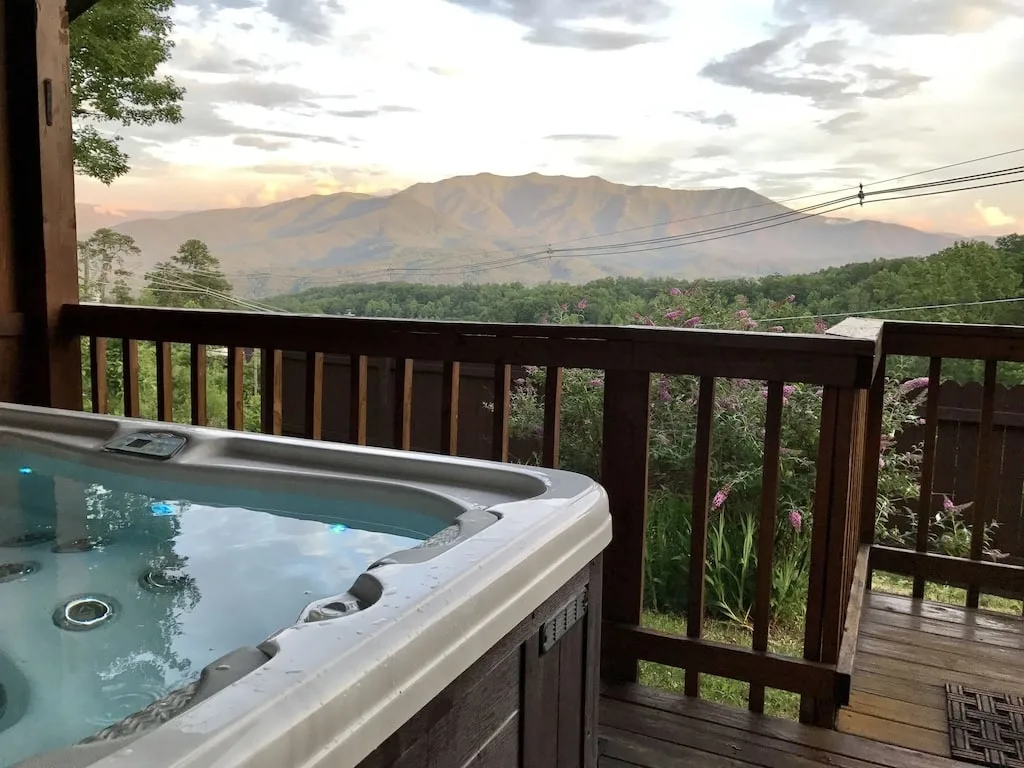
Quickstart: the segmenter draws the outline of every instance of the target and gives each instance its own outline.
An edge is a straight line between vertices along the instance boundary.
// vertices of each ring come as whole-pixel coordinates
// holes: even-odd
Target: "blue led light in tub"
[[[33,473],[33,471],[30,467],[24,466],[19,469],[19,473],[23,475],[28,475]]]
[[[330,530],[334,533],[340,533],[346,531],[348,528],[348,526],[342,523],[336,523],[330,526]]]
[[[175,509],[169,504],[161,502],[154,502],[150,504],[150,509],[154,516],[167,516],[175,514]]]

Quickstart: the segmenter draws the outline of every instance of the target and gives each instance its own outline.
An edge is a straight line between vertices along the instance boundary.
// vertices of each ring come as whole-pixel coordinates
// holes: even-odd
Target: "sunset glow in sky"
[[[776,199],[843,188],[1024,146],[1024,0],[735,0],[698,4],[674,0],[177,0],[174,57],[167,70],[187,89],[183,122],[176,126],[118,128],[134,169],[109,187],[79,177],[77,200],[113,210],[181,210],[258,205],[297,196],[343,191],[378,192],[473,173],[598,175],[615,182],[687,188],[748,187]],[[858,215],[962,234],[994,234],[1024,229],[1024,184],[865,207]],[[1024,164],[1023,153],[926,177],[921,181]]]

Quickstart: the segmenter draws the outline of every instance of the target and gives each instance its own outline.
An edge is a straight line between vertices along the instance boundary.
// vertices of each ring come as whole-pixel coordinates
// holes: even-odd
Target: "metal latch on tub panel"
[[[542,625],[540,630],[541,654],[544,654],[551,650],[568,631],[586,616],[588,608],[588,590],[585,586],[582,591],[570,600]]]

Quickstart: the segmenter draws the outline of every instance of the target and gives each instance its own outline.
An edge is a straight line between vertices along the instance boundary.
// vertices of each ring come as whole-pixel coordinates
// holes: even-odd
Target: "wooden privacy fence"
[[[989,515],[998,525],[993,532],[992,546],[1009,556],[1009,560],[1019,564],[1024,561],[1024,414],[1024,386],[1008,387],[997,385],[994,391],[989,476]],[[956,505],[973,501],[976,485],[976,466],[984,392],[981,382],[960,383],[945,380],[939,387],[931,507],[934,512],[948,499]],[[924,423],[906,427],[896,444],[905,450],[924,441],[928,433]],[[927,419],[927,405],[923,404],[919,414],[922,421]]]
[[[541,464],[557,467],[563,367],[604,371],[600,478],[609,496],[615,538],[604,556],[602,670],[608,681],[636,681],[639,659],[685,668],[687,694],[697,695],[699,674],[706,673],[750,683],[749,709],[763,711],[765,687],[800,693],[802,719],[831,726],[836,708],[849,696],[849,670],[839,669],[849,602],[860,562],[861,463],[867,431],[864,426],[877,338],[869,337],[812,336],[655,328],[428,322],[91,305],[65,305],[61,317],[62,333],[89,338],[94,393],[101,391],[106,370],[104,338],[123,338],[125,415],[138,415],[137,339],[156,342],[159,418],[172,419],[170,342],[191,345],[192,422],[205,423],[205,348],[227,347],[229,427],[243,426],[243,348],[261,349],[262,429],[275,435],[283,432],[283,351],[300,354],[303,367],[303,435],[312,439],[323,438],[325,402],[348,412],[346,441],[362,445],[368,442],[372,358],[393,360],[387,405],[392,414],[389,446],[408,450],[412,445],[415,408],[437,411],[441,422],[435,451],[451,455],[461,454],[459,420],[463,365],[489,368],[493,395],[491,459],[508,459],[512,366],[534,365],[546,368]],[[710,507],[709,476],[716,377],[767,381],[765,439],[752,648],[713,642],[702,638],[706,601],[704,570]],[[641,627],[646,519],[651,374],[698,376],[699,392],[694,475],[687,636],[677,636]],[[767,652],[784,384],[811,383],[823,389],[804,644],[802,659]],[[325,386],[325,355],[345,355],[349,364],[346,398]],[[440,384],[428,397],[413,386],[419,361],[433,361],[440,369]],[[94,408],[104,410],[107,398],[95,396]]]

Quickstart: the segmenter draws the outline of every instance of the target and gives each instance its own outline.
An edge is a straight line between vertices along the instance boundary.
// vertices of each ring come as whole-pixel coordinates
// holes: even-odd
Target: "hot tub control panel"
[[[110,441],[103,448],[109,451],[136,455],[159,460],[166,460],[177,454],[185,446],[186,438],[182,435],[166,432],[137,432]]]

